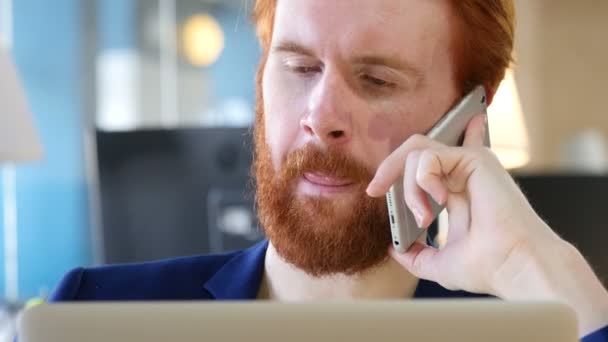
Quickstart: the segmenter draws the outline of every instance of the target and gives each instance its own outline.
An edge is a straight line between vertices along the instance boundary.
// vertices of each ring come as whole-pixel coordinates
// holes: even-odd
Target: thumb
[[[428,280],[435,281],[437,280],[436,269],[437,271],[438,255],[439,251],[437,249],[418,242],[415,242],[406,252],[402,254],[398,252],[392,247],[390,248],[389,253],[394,260],[396,261],[412,274],[417,277]]]
[[[483,146],[488,138],[487,125],[488,125],[487,118],[487,114],[481,114],[474,117],[469,123],[465,132],[463,146]]]

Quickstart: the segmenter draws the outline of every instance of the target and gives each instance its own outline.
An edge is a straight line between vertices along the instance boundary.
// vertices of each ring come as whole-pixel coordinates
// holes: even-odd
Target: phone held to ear
[[[463,141],[465,131],[471,119],[477,115],[487,112],[487,100],[485,91],[482,86],[478,86],[473,91],[468,94],[453,108],[446,114],[431,128],[427,134],[428,137],[436,141],[449,146],[461,146]],[[398,252],[403,253],[420,237],[425,230],[419,228],[413,214],[407,206],[405,200],[404,195],[403,176],[400,176],[391,187],[386,195],[392,240],[393,246]],[[428,196],[432,209],[434,220],[444,208],[436,203],[430,196]],[[490,148],[489,133],[486,133],[485,145]],[[488,132],[488,126],[485,131]]]

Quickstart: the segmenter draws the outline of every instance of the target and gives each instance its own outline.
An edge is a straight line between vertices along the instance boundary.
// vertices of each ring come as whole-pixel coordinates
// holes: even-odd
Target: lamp
[[[2,216],[4,224],[3,236],[4,252],[5,299],[10,302],[16,302],[18,298],[18,293],[17,212],[16,189],[16,172],[12,163],[40,159],[43,153],[40,141],[36,133],[23,89],[16,70],[7,47],[0,43],[0,74],[2,78],[0,85],[0,163],[3,167],[2,178],[3,203]]]
[[[214,17],[208,14],[197,14],[187,19],[182,29],[182,48],[184,54],[191,64],[198,66],[208,66],[214,63],[220,56],[224,47],[224,35],[221,26]]]
[[[517,88],[512,70],[509,69],[500,85],[488,110],[488,117],[492,148],[505,168],[512,169],[524,166],[529,162],[529,147],[526,127]]]

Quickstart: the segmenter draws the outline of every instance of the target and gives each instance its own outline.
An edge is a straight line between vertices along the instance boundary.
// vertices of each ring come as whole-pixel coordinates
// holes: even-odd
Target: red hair
[[[455,37],[454,61],[458,64],[456,78],[465,94],[478,84],[484,85],[490,94],[494,93],[499,85],[512,61],[512,52],[514,43],[515,23],[515,12],[513,0],[451,0],[456,16],[460,19]],[[255,0],[253,19],[257,31],[257,35],[263,50],[265,59],[272,37],[277,0]],[[266,61],[262,60],[260,71]]]

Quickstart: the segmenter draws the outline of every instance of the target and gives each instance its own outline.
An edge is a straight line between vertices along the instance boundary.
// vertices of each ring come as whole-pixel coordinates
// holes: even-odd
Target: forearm
[[[577,315],[579,327],[581,337],[608,325],[608,293],[583,256],[573,247],[568,244],[569,255],[565,261],[563,271],[560,275],[557,271],[549,280],[554,284],[552,294],[556,300],[561,300],[568,304],[573,308]]]
[[[495,295],[507,300],[541,300],[558,301],[568,304],[575,312],[578,319],[579,333],[583,336],[608,325],[608,293],[584,258],[574,247],[562,240],[550,238],[551,241],[532,245],[519,251],[514,252],[505,268],[497,273]]]

